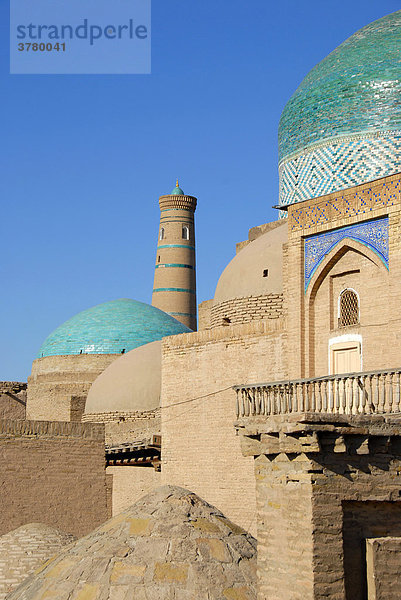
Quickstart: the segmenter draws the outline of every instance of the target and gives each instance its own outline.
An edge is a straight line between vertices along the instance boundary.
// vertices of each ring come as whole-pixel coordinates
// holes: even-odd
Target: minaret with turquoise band
[[[197,198],[185,195],[177,180],[176,186],[169,195],[164,195],[159,198],[159,204],[161,213],[156,260],[152,305],[169,314],[193,330],[197,329],[196,273],[195,252],[195,230],[194,215],[197,203]]]

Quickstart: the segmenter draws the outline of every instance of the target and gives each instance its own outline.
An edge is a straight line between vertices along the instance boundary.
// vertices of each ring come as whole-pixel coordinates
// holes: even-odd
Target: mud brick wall
[[[139,412],[124,412],[120,411],[104,413],[88,413],[82,416],[82,422],[96,422],[105,424],[105,440],[107,445],[118,445],[122,443],[146,440],[151,440],[154,435],[160,435],[161,423],[160,409],[155,410]]]
[[[401,560],[401,538],[389,537],[384,538],[371,538],[367,540],[366,548],[367,562],[368,596],[369,600],[385,600],[401,598],[401,583],[399,575]]]
[[[401,470],[400,437],[389,443],[387,436],[370,438],[368,442],[364,436],[353,435],[346,437],[322,432],[319,436],[320,452],[312,453],[283,452],[276,454],[261,454],[255,458],[255,471],[257,494],[259,600],[342,600],[346,599],[361,600],[366,597],[369,579],[366,570],[366,557],[364,549],[368,538],[401,536],[401,484],[399,474]],[[389,574],[398,560],[396,552],[387,562]],[[383,560],[376,572],[386,579]],[[385,595],[378,597],[389,600],[400,596]],[[259,442],[263,448],[265,434],[261,434]],[[393,431],[398,434],[398,425]]]
[[[100,424],[0,420],[0,496],[2,509],[0,513],[0,535],[8,532],[24,524],[32,522],[41,522],[77,536],[86,534],[105,521],[108,517],[105,471],[104,426]]]
[[[283,305],[283,294],[268,294],[266,295],[252,296],[228,300],[215,305],[210,310],[210,328],[231,324],[238,324],[245,323],[256,320],[272,319],[276,319],[282,316],[284,312]]]
[[[231,386],[243,383],[280,379],[284,379],[287,374],[287,354],[285,324],[282,319],[275,319],[217,328],[163,339],[162,361],[163,373],[161,400],[162,420],[162,483],[181,486],[190,489],[221,510],[231,519],[252,533],[256,531],[255,485],[252,460],[241,455],[240,440],[236,435],[233,425],[236,413],[236,395]]]
[[[14,382],[0,382],[0,419],[25,419],[26,409],[27,385],[26,383]]]

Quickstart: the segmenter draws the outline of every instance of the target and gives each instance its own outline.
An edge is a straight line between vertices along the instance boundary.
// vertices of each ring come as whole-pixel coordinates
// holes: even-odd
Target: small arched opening
[[[357,292],[351,288],[347,288],[342,291],[339,296],[338,307],[338,327],[342,328],[359,324],[360,318],[359,298]]]

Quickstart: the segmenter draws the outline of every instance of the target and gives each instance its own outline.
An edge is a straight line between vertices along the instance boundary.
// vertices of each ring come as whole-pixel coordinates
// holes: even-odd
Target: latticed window
[[[359,324],[359,301],[358,296],[355,291],[350,289],[346,289],[340,294],[339,305],[339,327],[344,327]]]

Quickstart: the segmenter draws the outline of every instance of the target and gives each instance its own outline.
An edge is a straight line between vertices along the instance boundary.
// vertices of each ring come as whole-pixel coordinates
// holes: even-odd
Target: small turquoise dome
[[[345,41],[313,68],[301,83],[283,110],[279,126],[280,204],[286,204],[329,193],[391,174],[401,169],[401,11],[397,11],[362,28]]]
[[[185,195],[183,191],[179,186],[179,183],[177,179],[176,186],[172,191],[170,195]]]
[[[49,356],[58,355],[100,354],[119,354],[160,339],[167,336],[190,332],[191,330],[171,316],[151,305],[130,299],[119,299],[94,306],[79,313],[67,321],[50,334],[39,349],[38,358]]]

